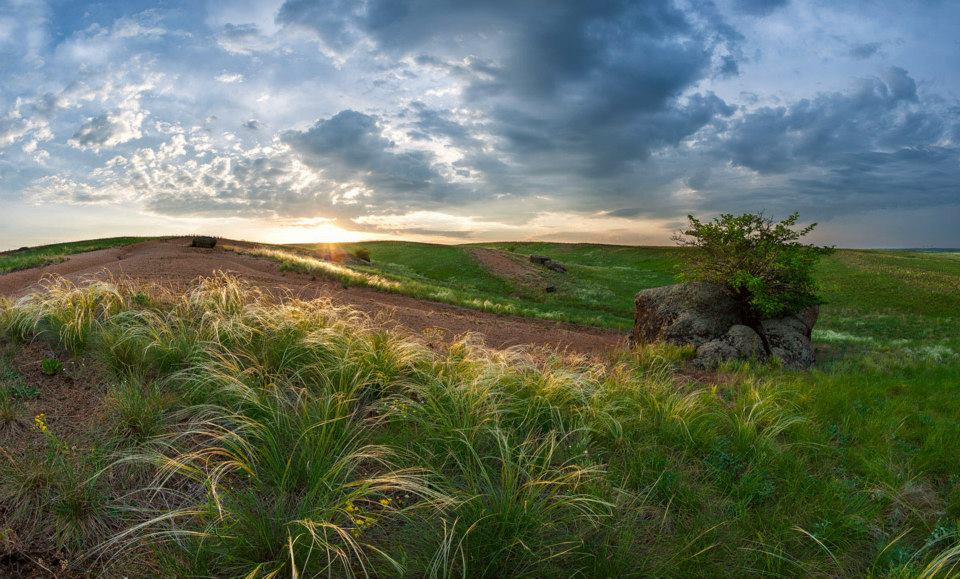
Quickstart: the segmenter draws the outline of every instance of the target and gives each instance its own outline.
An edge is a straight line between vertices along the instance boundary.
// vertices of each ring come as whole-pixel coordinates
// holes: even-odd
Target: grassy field
[[[960,568],[960,329],[960,256],[949,253],[841,251],[823,263],[818,274],[828,301],[815,337],[820,360],[814,372],[787,371],[771,364],[733,364],[706,376],[683,369],[689,350],[662,346],[612,353],[604,360],[491,351],[464,340],[437,351],[372,325],[356,314],[321,301],[273,303],[231,277],[210,279],[187,294],[171,295],[132,286],[55,287],[26,301],[0,304],[0,442],[0,533],[5,561],[27,565],[31,558],[67,569],[152,576],[364,576],[448,577],[805,576],[953,577]],[[373,257],[370,266],[333,265],[281,247],[258,250],[289,268],[383,289],[487,309],[625,326],[635,290],[671,282],[678,249],[541,244],[498,244],[509,251],[547,254],[569,266],[554,295],[492,276],[462,247],[364,242]],[[29,368],[45,368],[70,381],[79,366],[98,369],[102,379],[89,393],[99,409],[79,425],[31,377]]]
[[[62,243],[35,247],[0,254],[0,274],[44,265],[63,261],[66,255],[128,245],[152,239],[148,237],[116,237],[76,242]]]
[[[634,247],[582,244],[526,243],[483,244],[476,246],[443,246],[398,242],[368,242],[341,246],[349,252],[361,247],[370,249],[371,265],[352,268],[357,272],[390,281],[390,291],[474,307],[627,330],[632,324],[634,294],[641,289],[673,283],[683,249],[667,247]],[[960,252],[941,252],[841,250],[821,263],[817,275],[826,302],[818,325],[817,342],[837,348],[870,349],[897,348],[925,348],[930,353],[960,350]],[[471,247],[491,247],[520,255],[545,254],[567,266],[569,274],[552,277],[558,291],[546,294],[541,287],[528,287],[498,277],[480,267],[470,252]],[[365,284],[362,278],[350,282]]]

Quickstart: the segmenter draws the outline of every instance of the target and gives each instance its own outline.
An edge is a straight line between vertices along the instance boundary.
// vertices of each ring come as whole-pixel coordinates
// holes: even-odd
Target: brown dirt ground
[[[338,282],[291,272],[281,272],[274,261],[226,251],[219,247],[212,249],[190,248],[188,237],[148,241],[119,248],[113,248],[72,255],[63,262],[0,275],[0,296],[18,297],[36,289],[43,276],[53,273],[74,281],[113,277],[125,277],[175,288],[186,287],[198,277],[210,275],[219,270],[234,274],[267,291],[286,291],[302,299],[328,298],[337,304],[348,305],[374,316],[382,316],[415,333],[421,333],[425,330],[451,338],[469,332],[481,334],[489,346],[500,348],[522,345],[544,346],[585,354],[602,354],[621,344],[626,336],[617,332],[565,323],[501,315],[386,293],[363,287],[344,287]],[[487,252],[481,252],[487,262],[496,262],[498,268],[519,272],[521,265],[507,256],[494,256]],[[246,245],[242,242],[223,240],[220,244]]]
[[[481,265],[493,274],[509,281],[522,283],[528,285],[539,284],[543,285],[549,283],[545,271],[519,256],[500,250],[485,248],[473,248],[468,251],[479,261]]]

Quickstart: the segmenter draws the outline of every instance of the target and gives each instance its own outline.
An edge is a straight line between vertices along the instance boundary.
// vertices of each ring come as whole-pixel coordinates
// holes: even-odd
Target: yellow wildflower
[[[387,498],[383,498],[378,501],[380,505],[385,506],[389,506],[391,502],[391,500]]]
[[[34,422],[37,429],[42,433],[46,433],[48,429],[45,419],[46,418],[45,413],[41,412],[34,417]]]
[[[347,513],[352,513],[356,511],[356,507],[354,505],[352,501],[348,501],[347,500],[345,509]]]

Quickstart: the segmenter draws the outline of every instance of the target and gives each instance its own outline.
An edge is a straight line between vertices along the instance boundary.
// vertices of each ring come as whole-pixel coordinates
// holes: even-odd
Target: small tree
[[[694,247],[687,257],[680,276],[686,281],[705,281],[727,286],[740,304],[745,315],[755,320],[793,314],[811,305],[822,303],[812,271],[820,258],[832,252],[833,248],[805,244],[798,241],[816,227],[816,223],[795,229],[799,214],[794,213],[784,220],[776,222],[760,213],[747,213],[740,215],[722,214],[711,222],[705,223],[690,215],[688,228],[673,236],[678,245]]]

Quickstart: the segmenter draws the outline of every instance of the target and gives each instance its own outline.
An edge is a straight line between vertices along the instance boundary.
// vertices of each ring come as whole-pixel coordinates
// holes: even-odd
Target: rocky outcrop
[[[547,268],[558,273],[566,273],[566,268],[560,263],[547,256],[535,255],[530,255],[529,258],[530,262]]]
[[[816,305],[796,315],[753,323],[745,318],[738,304],[723,286],[705,283],[686,283],[645,290],[637,294],[635,322],[631,340],[634,344],[664,341],[682,345],[689,344],[697,348],[694,363],[702,367],[714,367],[723,361],[736,360],[777,358],[788,368],[808,369],[815,363],[810,338],[820,310]]]
[[[697,346],[724,336],[731,326],[740,323],[740,317],[737,313],[737,304],[722,286],[705,283],[687,283],[648,289],[637,294],[635,324],[631,338],[634,343],[644,343],[663,341],[679,344],[692,344]]]
[[[191,243],[191,247],[202,248],[213,248],[216,246],[217,240],[215,237],[205,236],[198,236],[193,238]]]

